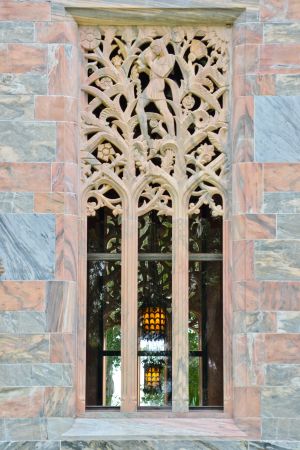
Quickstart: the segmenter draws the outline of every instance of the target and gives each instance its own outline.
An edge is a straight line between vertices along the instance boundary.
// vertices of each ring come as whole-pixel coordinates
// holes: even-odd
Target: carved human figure
[[[142,52],[137,62],[140,72],[144,71],[149,74],[150,80],[145,90],[139,96],[136,109],[142,133],[147,141],[148,145],[150,145],[151,141],[148,133],[147,118],[145,111],[146,106],[151,102],[153,102],[161,114],[167,126],[168,132],[172,137],[175,136],[174,124],[174,120],[168,106],[164,91],[165,85],[165,80],[169,75],[173,69],[175,62],[175,55],[169,54],[165,45],[164,40],[160,38],[153,41],[147,49]]]

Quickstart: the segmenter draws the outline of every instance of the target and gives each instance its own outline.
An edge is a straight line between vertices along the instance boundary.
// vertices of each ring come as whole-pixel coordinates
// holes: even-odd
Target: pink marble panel
[[[257,387],[238,387],[234,389],[234,405],[235,415],[240,418],[243,417],[259,417],[260,413],[260,389]]]
[[[35,194],[34,201],[34,210],[39,213],[64,213],[64,193],[55,192],[53,193],[39,193]]]
[[[0,191],[13,191],[21,192],[19,191],[38,192],[49,192],[51,189],[51,165],[47,163],[0,163]]]
[[[237,213],[260,213],[262,208],[263,192],[263,176],[262,165],[257,163],[240,163],[233,166],[233,195],[234,211]]]
[[[36,28],[37,42],[44,43],[66,43],[73,44],[77,45],[78,39],[78,28],[75,23],[69,22],[38,22],[35,24]]]
[[[32,387],[34,388],[4,388],[0,389],[0,418],[16,418],[39,417],[43,415],[44,409],[44,389],[42,388]]]
[[[7,311],[30,310],[37,311],[44,311],[45,307],[45,281],[1,281],[0,286],[0,311]]]
[[[58,121],[76,121],[78,118],[77,101],[78,100],[72,97],[67,97],[55,95],[51,96],[36,96],[35,103],[35,120]]]
[[[266,334],[265,339],[265,346],[266,362],[273,363],[291,363],[300,364],[300,334]]]
[[[253,241],[242,241],[233,241],[233,277],[235,281],[239,281],[252,280],[254,279],[254,264],[253,260],[254,250],[254,245]]]
[[[284,192],[300,192],[300,179],[299,174],[300,168],[300,164],[277,163],[270,163],[268,164],[264,164],[264,190],[267,192],[277,192],[275,191]]]
[[[20,20],[24,21],[31,20],[35,20],[39,17],[39,20],[50,20],[51,16],[51,7],[50,3],[26,1],[22,2],[10,0],[0,0],[0,20],[11,20],[9,21]]]
[[[77,97],[79,96],[79,75],[76,70],[78,63],[77,49],[74,47],[69,45],[67,46],[59,44],[49,46],[48,78],[49,94],[54,95],[61,95]],[[74,119],[66,119],[70,121]]]
[[[78,158],[79,136],[78,125],[74,123],[70,122],[58,122],[57,125],[57,161],[74,162],[74,163],[78,162]]]
[[[270,73],[274,74],[279,73],[300,73],[300,45],[294,44],[266,44],[261,46],[260,56],[259,73]]]
[[[244,215],[233,216],[233,231],[234,239],[237,240],[245,239],[248,240],[267,239],[276,237],[276,215],[256,214],[248,214]]]
[[[16,43],[14,44],[10,44],[4,45],[0,47],[0,72],[11,73],[40,72],[45,72],[47,67],[47,48],[41,45],[25,44],[20,44]]]
[[[75,338],[73,334],[63,333],[52,333],[50,336],[50,361],[53,363],[74,363],[75,357]]]

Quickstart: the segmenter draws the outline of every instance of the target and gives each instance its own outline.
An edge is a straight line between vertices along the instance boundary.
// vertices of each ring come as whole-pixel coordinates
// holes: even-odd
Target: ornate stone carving
[[[83,186],[88,193],[88,214],[95,214],[95,210],[104,205],[113,209],[114,214],[122,214],[122,196],[134,197],[139,203],[139,215],[154,208],[161,214],[172,214],[174,201],[186,202],[188,214],[197,213],[202,204],[208,204],[214,215],[222,215],[222,197],[225,185],[225,154],[227,127],[227,80],[228,58],[226,29],[192,28],[108,27],[81,27],[81,42],[86,62],[86,77],[83,89],[87,96],[87,103],[82,115],[82,135],[83,141],[81,154]],[[111,194],[113,189],[120,195]]]

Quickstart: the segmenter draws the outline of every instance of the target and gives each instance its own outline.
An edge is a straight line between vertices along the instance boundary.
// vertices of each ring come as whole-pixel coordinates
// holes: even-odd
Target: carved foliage
[[[111,188],[124,192],[130,196],[140,193],[139,215],[156,208],[160,214],[172,214],[171,196],[179,198],[192,197],[189,206],[189,213],[197,213],[202,204],[208,204],[215,215],[222,215],[222,209],[217,200],[224,191],[225,148],[227,125],[227,43],[224,30],[179,28],[144,28],[81,27],[81,42],[86,62],[86,78],[83,88],[88,100],[82,115],[82,126],[83,142],[81,156],[84,187],[88,187],[93,200],[89,202],[88,210],[92,215],[98,207],[105,205],[111,207],[116,215],[122,212],[121,199],[109,196]]]

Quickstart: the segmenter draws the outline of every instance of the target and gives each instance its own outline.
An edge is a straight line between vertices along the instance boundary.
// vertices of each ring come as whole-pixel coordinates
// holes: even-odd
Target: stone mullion
[[[121,311],[121,375],[122,379],[121,388],[121,410],[124,412],[132,412],[137,410],[137,386],[138,382],[137,377],[137,282],[138,260],[138,219],[136,203],[132,198],[128,198],[128,203],[124,205],[122,220],[122,256],[121,263],[122,267],[121,284]]]
[[[189,308],[188,301],[188,288],[189,284],[188,271],[188,219],[187,208],[182,199],[178,198],[174,201],[173,218],[172,242],[172,326],[172,408],[173,412],[186,412],[189,408],[188,383],[188,363],[189,359],[188,336],[188,312]]]

